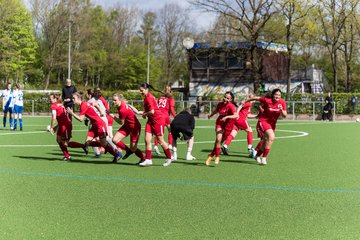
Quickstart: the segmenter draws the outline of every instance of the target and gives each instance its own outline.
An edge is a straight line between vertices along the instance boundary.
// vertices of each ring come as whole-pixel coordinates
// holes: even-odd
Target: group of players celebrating
[[[155,147],[159,143],[166,157],[163,166],[168,166],[177,159],[177,139],[182,138],[187,141],[187,151],[186,160],[196,160],[192,155],[194,140],[195,119],[188,109],[176,114],[174,108],[175,104],[170,87],[166,87],[163,92],[156,90],[149,83],[144,83],[139,86],[140,93],[144,96],[142,111],[137,109],[128,103],[122,94],[116,94],[112,96],[112,101],[117,110],[116,114],[109,112],[109,106],[101,95],[100,89],[88,90],[87,102],[79,92],[73,93],[72,98],[74,104],[80,106],[80,113],[76,114],[71,108],[65,108],[63,104],[59,102],[60,96],[52,94],[49,98],[51,103],[52,117],[50,131],[51,135],[56,132],[58,144],[64,155],[64,160],[72,160],[67,148],[82,148],[88,155],[88,146],[94,147],[95,156],[99,157],[101,153],[100,148],[113,155],[114,164],[120,159],[125,159],[134,153],[140,159],[138,166],[152,166],[152,139],[154,138]],[[218,114],[215,126],[215,141],[213,149],[204,164],[210,166],[212,160],[215,156],[214,164],[219,164],[221,150],[225,156],[229,154],[228,147],[240,129],[247,132],[247,137],[249,156],[256,159],[259,164],[266,165],[269,152],[275,137],[276,122],[279,117],[286,117],[286,103],[281,97],[280,89],[274,89],[269,96],[262,97],[250,96],[238,106],[234,101],[234,96],[232,92],[226,92],[212,113],[208,115],[209,120],[213,115]],[[71,142],[72,123],[69,115],[81,122],[89,119],[90,125],[85,143]],[[260,101],[259,111],[257,116],[258,122],[256,127],[260,140],[256,147],[252,147],[253,136],[251,128],[247,121],[253,101]],[[136,115],[140,115],[147,120],[145,127],[145,153],[138,148],[138,143],[141,130],[141,125]],[[112,137],[112,124],[114,120],[121,126]],[[152,94],[150,90],[161,92],[161,96],[157,100]],[[130,135],[130,146],[126,145],[122,140]],[[166,127],[169,133],[167,143],[164,139],[164,131]],[[170,122],[170,114],[175,118]],[[124,155],[122,151],[127,151]]]

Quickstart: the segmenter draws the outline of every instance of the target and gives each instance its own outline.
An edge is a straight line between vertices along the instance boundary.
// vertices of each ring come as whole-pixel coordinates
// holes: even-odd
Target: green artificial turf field
[[[278,121],[277,137],[268,157],[268,165],[261,166],[247,156],[247,147],[245,131],[240,133],[229,148],[231,156],[222,156],[219,166],[205,166],[204,162],[213,145],[215,120],[197,120],[193,155],[198,159],[194,161],[184,161],[186,155],[185,144],[179,145],[178,160],[165,169],[162,165],[165,160],[164,155],[153,155],[154,166],[143,168],[137,166],[138,159],[133,155],[115,165],[111,163],[112,155],[106,154],[100,159],[93,158],[91,153],[86,157],[80,149],[68,149],[73,159],[70,163],[62,161],[62,153],[56,144],[55,137],[46,132],[46,127],[50,122],[50,117],[25,117],[23,132],[13,131],[0,127],[0,224],[1,228],[0,239],[328,239],[360,239],[360,123]],[[78,122],[74,122],[73,140],[82,142],[85,138],[87,128]],[[142,136],[139,148],[144,149]],[[251,122],[254,129],[256,122]]]

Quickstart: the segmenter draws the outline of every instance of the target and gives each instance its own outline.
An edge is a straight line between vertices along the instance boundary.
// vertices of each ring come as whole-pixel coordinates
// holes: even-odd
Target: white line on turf
[[[306,132],[287,130],[279,130],[279,129],[275,131],[281,132],[285,132],[294,133],[297,135],[284,136],[276,137],[276,139],[287,139],[291,138],[304,137],[310,134]],[[0,145],[0,148],[5,147],[7,148],[12,147],[55,147],[59,145],[49,144],[51,145],[28,145],[20,144],[18,145]],[[214,141],[215,140],[212,140],[208,141],[200,141],[194,143],[196,144],[202,144],[213,143]],[[236,140],[236,139],[232,141],[234,142],[238,142],[247,141],[247,139],[242,139]],[[187,143],[184,141],[179,141],[178,144],[182,145]],[[139,143],[140,146],[144,145],[144,143]],[[81,131],[83,130],[79,130],[77,131]]]

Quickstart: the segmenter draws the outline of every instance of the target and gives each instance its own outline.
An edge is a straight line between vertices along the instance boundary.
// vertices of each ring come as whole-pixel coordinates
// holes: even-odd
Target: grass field
[[[185,161],[185,144],[179,145],[179,160],[166,168],[162,166],[164,155],[154,156],[154,166],[142,168],[134,164],[139,160],[133,155],[126,160],[121,160],[117,165],[111,164],[112,157],[108,154],[99,159],[92,158],[92,154],[84,156],[82,150],[70,149],[72,162],[62,162],[62,154],[54,138],[45,130],[50,121],[50,117],[26,117],[24,121],[24,132],[12,132],[0,127],[0,230],[0,239],[328,239],[360,239],[360,123],[301,122],[279,121],[276,141],[268,157],[268,165],[261,166],[247,156],[246,134],[240,133],[230,147],[230,156],[222,156],[219,166],[205,167],[204,162],[213,145],[214,135],[214,120],[197,120],[193,154],[198,160]],[[74,125],[73,140],[82,142],[86,134],[86,128],[77,121]],[[144,149],[142,140],[139,148]]]

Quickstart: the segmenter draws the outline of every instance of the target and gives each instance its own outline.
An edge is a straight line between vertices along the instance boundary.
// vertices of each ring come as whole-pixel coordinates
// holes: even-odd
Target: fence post
[[[292,110],[293,116],[293,120],[295,120],[295,102],[292,102]]]
[[[36,115],[34,113],[34,102],[36,101],[32,100],[32,116]]]
[[[315,102],[313,102],[313,121],[315,121]]]

